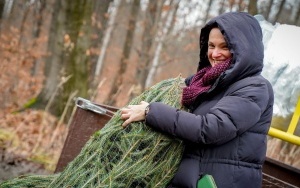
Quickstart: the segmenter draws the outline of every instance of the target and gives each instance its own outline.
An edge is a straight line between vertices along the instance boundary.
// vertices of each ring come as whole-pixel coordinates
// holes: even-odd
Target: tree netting
[[[23,187],[48,188],[82,188],[109,187],[113,188],[124,187],[139,187],[143,188],[148,187],[165,187],[172,178],[177,170],[183,151],[183,145],[182,141],[171,136],[160,133],[145,125],[145,122],[136,122],[132,123],[124,129],[121,125],[123,122],[120,117],[120,111],[118,111],[103,128],[95,133],[87,142],[79,154],[62,172],[51,175],[31,175],[18,177],[1,183],[0,188],[19,188]],[[182,91],[183,78],[180,77],[164,80],[156,84],[131,101],[129,104],[138,104],[142,101],[153,102],[162,102],[179,109],[183,109],[180,102]]]

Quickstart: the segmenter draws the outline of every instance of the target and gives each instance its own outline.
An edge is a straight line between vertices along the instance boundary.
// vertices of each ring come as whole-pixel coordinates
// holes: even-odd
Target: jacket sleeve
[[[211,108],[207,114],[201,115],[196,115],[188,112],[182,111],[161,103],[151,103],[149,112],[146,119],[146,124],[155,129],[172,135],[182,139],[201,144],[222,144],[229,141],[234,138],[243,133],[258,123],[264,111],[271,105],[269,101],[271,94],[267,83],[258,83],[240,87],[238,89],[229,91],[225,96],[218,101],[216,105]]]

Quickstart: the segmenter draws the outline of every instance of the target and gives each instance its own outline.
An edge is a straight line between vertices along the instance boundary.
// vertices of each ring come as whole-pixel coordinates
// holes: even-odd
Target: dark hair
[[[200,60],[197,71],[198,71],[203,68],[210,65],[207,55],[208,47],[208,43],[209,35],[210,31],[214,28],[219,28],[217,23],[215,22],[209,25],[206,25],[205,27],[201,29],[200,40],[199,38],[200,48]]]

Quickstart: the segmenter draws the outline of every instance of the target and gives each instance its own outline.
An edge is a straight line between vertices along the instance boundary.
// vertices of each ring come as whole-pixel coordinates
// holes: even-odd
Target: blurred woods
[[[1,92],[0,105],[0,146],[4,152],[17,154],[27,159],[42,163],[50,171],[54,169],[61,150],[74,109],[74,97],[82,97],[98,103],[121,107],[148,87],[163,79],[175,77],[180,74],[184,77],[188,76],[196,71],[199,50],[198,40],[201,27],[211,18],[224,12],[235,11],[247,11],[253,15],[261,14],[271,23],[285,23],[300,26],[300,0],[210,0],[196,1],[162,0],[97,0],[0,0],[0,55],[1,61],[0,88]]]

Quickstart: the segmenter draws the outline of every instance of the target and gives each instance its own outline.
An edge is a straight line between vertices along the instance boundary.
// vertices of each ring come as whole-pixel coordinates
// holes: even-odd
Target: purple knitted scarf
[[[183,88],[182,101],[181,101],[184,106],[189,106],[194,102],[198,95],[209,90],[212,86],[214,82],[221,74],[222,73],[228,69],[231,63],[231,57],[223,62],[217,64],[213,67],[209,66],[202,69],[197,72],[192,79],[189,86]]]

